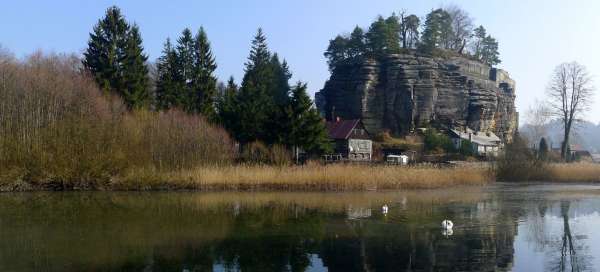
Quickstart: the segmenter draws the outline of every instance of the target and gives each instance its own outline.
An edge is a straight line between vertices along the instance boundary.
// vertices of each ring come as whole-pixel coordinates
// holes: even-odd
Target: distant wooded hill
[[[591,122],[581,122],[573,133],[571,141],[573,145],[577,145],[584,149],[594,153],[600,153],[600,124],[595,124]],[[561,123],[558,121],[553,121],[545,126],[545,133],[550,145],[555,148],[559,148],[563,137],[563,129]],[[526,124],[520,127],[521,134],[527,138],[531,144],[537,145],[539,143],[539,139],[534,139],[534,134],[533,129],[530,125]]]

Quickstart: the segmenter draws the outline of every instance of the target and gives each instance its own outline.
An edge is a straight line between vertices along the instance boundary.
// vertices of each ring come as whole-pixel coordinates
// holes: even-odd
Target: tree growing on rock
[[[436,49],[449,49],[452,43],[452,21],[449,13],[442,9],[435,9],[427,15],[423,33],[421,39],[420,50],[427,52],[432,52]]]
[[[419,39],[419,33],[420,21],[419,17],[413,14],[409,15],[405,17],[404,13],[401,13],[401,38],[403,46],[402,47],[406,49],[410,49],[415,48],[418,43]]]
[[[462,54],[464,49],[471,38],[472,33],[473,29],[473,20],[467,12],[461,8],[455,5],[451,5],[444,8],[445,11],[449,14],[451,23],[451,32],[450,49],[458,53]]]

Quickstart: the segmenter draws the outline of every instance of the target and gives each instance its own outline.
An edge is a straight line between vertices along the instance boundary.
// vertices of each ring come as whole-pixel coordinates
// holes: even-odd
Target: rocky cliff
[[[406,134],[418,128],[430,126],[445,128],[462,128],[467,126],[476,131],[491,131],[506,140],[510,140],[511,136],[518,126],[518,117],[515,108],[515,83],[504,70],[491,68],[487,65],[461,57],[437,58],[411,53],[389,55],[379,60],[367,59],[339,67],[335,70],[323,89],[316,94],[315,99],[318,108],[327,119],[338,117],[345,119],[362,119],[368,131],[373,134],[386,130],[397,135]]]

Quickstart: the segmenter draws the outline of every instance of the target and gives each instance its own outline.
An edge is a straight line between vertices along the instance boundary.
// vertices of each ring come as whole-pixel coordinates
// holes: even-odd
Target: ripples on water
[[[406,192],[364,193],[128,193],[93,192],[0,194],[0,271],[513,271],[594,271],[600,269],[600,221],[600,186],[526,185],[499,185],[487,187]],[[452,233],[442,232],[440,222],[447,218],[455,222]],[[387,214],[382,213],[382,204],[390,206]]]

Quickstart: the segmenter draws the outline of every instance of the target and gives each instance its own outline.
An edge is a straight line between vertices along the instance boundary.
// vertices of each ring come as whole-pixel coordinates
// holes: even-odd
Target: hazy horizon
[[[24,1],[5,3],[3,15],[0,19],[0,44],[20,58],[39,49],[49,52],[82,53],[86,47],[90,31],[109,6],[116,5],[121,8],[128,21],[137,23],[140,27],[146,51],[152,63],[159,56],[166,38],[176,39],[186,26],[195,31],[201,26],[205,28],[211,41],[218,65],[217,74],[220,80],[224,81],[232,74],[239,83],[243,73],[244,65],[250,49],[250,42],[258,27],[262,27],[266,33],[271,50],[287,60],[294,74],[293,81],[301,80],[308,83],[311,94],[319,90],[330,75],[323,55],[329,40],[338,34],[351,31],[355,24],[365,28],[380,14],[386,16],[402,10],[423,17],[433,8],[454,4],[469,12],[476,25],[483,25],[499,42],[502,62],[498,67],[507,70],[517,82],[517,109],[521,114],[521,124],[528,108],[536,99],[543,99],[546,86],[554,67],[563,62],[576,61],[586,66],[595,79],[595,86],[600,87],[598,80],[600,73],[600,52],[595,48],[600,39],[593,31],[600,28],[600,20],[595,17],[595,11],[600,10],[600,2],[590,1],[580,1],[575,5],[560,0],[544,1],[397,1],[389,0],[373,2],[354,0],[335,0],[324,3],[316,0],[298,1],[278,1],[270,0],[246,1],[224,1],[205,3],[186,1],[172,1],[168,3],[149,1],[143,3],[130,1],[97,1],[91,2],[74,0],[46,2]],[[585,118],[595,123],[600,123],[600,107],[596,106],[600,100],[600,92],[596,91],[595,104]]]

